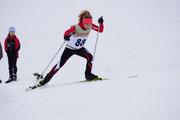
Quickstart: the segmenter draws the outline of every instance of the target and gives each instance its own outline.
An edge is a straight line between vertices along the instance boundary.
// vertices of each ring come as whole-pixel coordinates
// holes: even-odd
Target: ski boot
[[[40,83],[36,85],[29,88],[34,89],[42,86]]]
[[[95,81],[102,80],[102,78],[97,76],[98,75],[95,75],[91,73],[90,74],[86,74],[85,77],[87,81]]]
[[[9,78],[5,83],[8,83],[13,81],[13,75],[10,75]]]
[[[44,85],[51,80],[50,79],[47,75],[46,77],[41,80],[38,84],[31,87],[29,88],[34,89],[40,87]]]
[[[13,80],[16,81],[17,79],[17,74],[14,74],[13,76]]]
[[[50,79],[47,74],[46,77],[39,82],[39,84],[44,85],[51,80]]]

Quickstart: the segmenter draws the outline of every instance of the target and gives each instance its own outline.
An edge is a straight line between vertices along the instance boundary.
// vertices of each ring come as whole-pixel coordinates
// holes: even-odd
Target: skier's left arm
[[[15,38],[15,50],[17,53],[20,49],[20,43],[18,38]]]
[[[100,30],[99,27],[99,26],[96,25],[92,23],[92,29],[98,32],[98,28],[100,33],[102,33],[104,29],[103,21],[104,23],[104,21],[102,17],[101,16],[98,20],[99,25],[100,24]]]

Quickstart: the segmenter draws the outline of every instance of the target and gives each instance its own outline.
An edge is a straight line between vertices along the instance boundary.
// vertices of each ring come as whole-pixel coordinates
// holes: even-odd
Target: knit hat
[[[10,27],[9,30],[10,33],[12,31],[15,32],[15,28],[14,27]]]

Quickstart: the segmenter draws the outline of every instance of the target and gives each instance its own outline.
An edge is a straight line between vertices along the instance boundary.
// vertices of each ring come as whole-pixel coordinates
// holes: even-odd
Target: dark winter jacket
[[[1,43],[0,44],[0,59],[2,59],[3,55]]]
[[[18,56],[19,58],[18,52],[20,49],[20,44],[19,39],[15,36],[11,36],[13,37],[6,38],[5,41],[4,45],[5,51],[6,51],[8,56],[11,56],[16,55],[18,59]]]

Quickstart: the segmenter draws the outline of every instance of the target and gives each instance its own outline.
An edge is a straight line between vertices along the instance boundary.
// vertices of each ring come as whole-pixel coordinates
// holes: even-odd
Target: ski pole
[[[99,23],[98,33],[97,34],[95,46],[93,57],[93,64],[94,62],[95,56],[97,45],[99,34],[100,29],[100,25]]]
[[[35,84],[36,85],[39,80],[39,79],[43,78],[43,75],[49,66],[57,55],[62,48],[66,41],[65,40],[58,50],[54,56],[49,63],[45,69],[41,74],[37,73],[34,73],[34,77],[35,75],[37,80]]]

